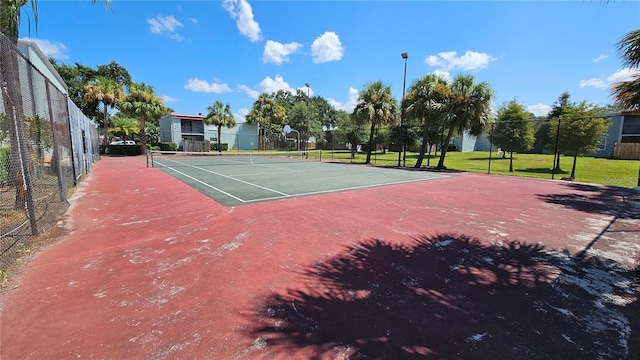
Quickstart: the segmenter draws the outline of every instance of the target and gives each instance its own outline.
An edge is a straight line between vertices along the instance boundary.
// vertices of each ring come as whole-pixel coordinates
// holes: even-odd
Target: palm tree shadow
[[[585,184],[569,183],[565,185],[574,191],[569,194],[550,194],[538,195],[539,198],[549,203],[561,205],[565,207],[589,213],[596,213],[610,215],[624,219],[640,219],[640,192],[633,189],[613,186],[600,186]]]
[[[626,341],[632,336],[626,307],[610,303],[605,295],[630,298],[628,306],[636,303],[624,274],[612,264],[589,259],[576,260],[565,253],[551,252],[536,244],[526,244],[515,241],[502,245],[487,245],[476,239],[464,235],[441,234],[431,237],[421,236],[408,245],[392,244],[374,238],[346,248],[342,254],[330,260],[311,266],[301,274],[307,280],[303,286],[294,286],[268,297],[259,308],[252,311],[250,323],[254,324],[247,336],[261,341],[266,349],[274,354],[285,354],[289,357],[315,358],[388,359],[449,358],[477,359],[570,358],[625,357],[630,353]],[[603,277],[596,284],[589,281],[595,275]],[[628,285],[617,288],[614,283]]]

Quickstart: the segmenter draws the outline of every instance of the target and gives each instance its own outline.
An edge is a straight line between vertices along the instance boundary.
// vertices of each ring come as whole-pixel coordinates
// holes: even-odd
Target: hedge
[[[216,142],[212,142],[211,141],[210,146],[211,151],[218,151],[218,143]],[[221,143],[221,150],[223,151],[227,151],[228,149],[228,143]]]

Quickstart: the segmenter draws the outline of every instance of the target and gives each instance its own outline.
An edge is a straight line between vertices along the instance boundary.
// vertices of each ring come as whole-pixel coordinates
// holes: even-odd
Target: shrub
[[[160,146],[160,151],[176,151],[177,149],[178,148],[176,143],[170,142],[162,142],[157,144]]]
[[[106,145],[106,154],[117,155],[122,155],[131,156],[142,155],[142,148],[138,145]]]
[[[210,150],[213,151],[218,151],[218,143],[216,142],[211,142],[210,145]],[[221,143],[221,151],[227,151],[228,149],[228,143]]]
[[[0,183],[4,183],[8,182],[8,179],[11,161],[11,147],[0,147]]]
[[[457,146],[453,144],[449,144],[447,148],[447,152],[453,152],[458,151],[458,150]]]

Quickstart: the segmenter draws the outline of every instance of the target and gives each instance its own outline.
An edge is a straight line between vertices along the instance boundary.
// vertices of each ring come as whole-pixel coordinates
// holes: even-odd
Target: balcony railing
[[[622,134],[628,135],[632,134],[636,134],[640,135],[640,124],[638,125],[624,125],[622,129]]]

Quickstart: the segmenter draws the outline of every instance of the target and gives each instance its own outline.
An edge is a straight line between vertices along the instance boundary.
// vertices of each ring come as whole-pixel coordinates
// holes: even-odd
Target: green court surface
[[[295,152],[212,155],[203,155],[183,153],[152,153],[152,166],[162,170],[226,206],[235,206],[244,204],[366,188],[443,178],[447,175],[401,169],[381,168],[370,166],[321,162],[321,152],[311,150],[308,154]]]

